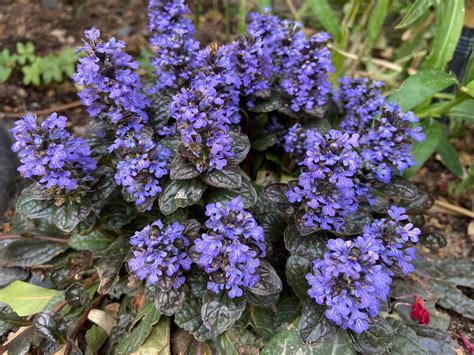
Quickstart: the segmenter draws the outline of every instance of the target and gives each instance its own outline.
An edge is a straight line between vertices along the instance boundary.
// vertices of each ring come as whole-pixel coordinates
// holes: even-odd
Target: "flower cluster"
[[[115,175],[115,180],[117,184],[123,186],[126,192],[137,205],[145,204],[148,199],[153,199],[162,189],[159,183],[159,179],[163,177],[168,173],[167,166],[171,152],[160,145],[155,144],[152,140],[138,136],[138,140],[136,146],[128,148],[126,156],[116,164],[117,171]]]
[[[253,107],[253,97],[264,97],[269,96],[271,89],[271,81],[275,75],[276,69],[271,56],[272,52],[265,47],[259,32],[250,32],[242,36],[231,44],[223,49],[228,53],[233,69],[239,78],[240,84],[240,89],[247,98],[247,106]]]
[[[334,91],[333,95],[342,117],[339,127],[347,132],[355,132],[361,134],[365,133],[371,126],[373,121],[380,113],[381,107],[385,104],[385,100],[380,90],[383,86],[383,82],[372,82],[371,84],[367,78],[357,78],[344,77],[338,80],[339,85],[338,89]]]
[[[259,279],[257,272],[261,258],[265,257],[265,248],[263,230],[256,222],[254,218],[250,213],[245,211],[240,196],[223,204],[219,202],[206,205],[206,214],[209,218],[206,223],[208,231],[195,241],[195,250],[198,255],[198,263],[210,276],[208,284],[208,289],[216,293],[223,289],[228,290],[229,298],[235,298],[243,295],[243,289],[254,286]]]
[[[418,118],[411,112],[402,112],[397,104],[393,103],[386,103],[382,109],[380,119],[373,121],[373,126],[366,135],[361,136],[360,142],[361,146],[361,154],[365,170],[369,172],[374,172],[376,179],[387,184],[395,172],[393,166],[401,173],[407,168],[416,164],[412,158],[412,149],[413,141],[422,141],[425,137],[421,127],[412,127],[413,123],[418,122]]]
[[[138,68],[138,63],[123,51],[125,44],[112,38],[105,42],[100,41],[100,31],[94,28],[84,32],[88,41],[82,49],[87,55],[81,58],[76,72],[73,77],[77,84],[85,86],[84,90],[79,94],[90,115],[105,120],[113,130],[114,141],[109,147],[109,152],[116,152],[117,160],[115,179],[118,184],[123,186],[130,200],[135,201],[137,205],[143,205],[148,209],[152,206],[144,204],[156,197],[161,190],[159,179],[167,174],[166,165],[171,153],[168,149],[156,144],[151,129],[147,124],[148,116],[145,110],[149,105],[149,101],[142,92],[142,86],[139,76],[132,71]]]
[[[138,68],[138,63],[129,55],[124,52],[125,43],[112,37],[106,42],[100,41],[100,31],[94,27],[84,32],[88,41],[78,52],[85,52],[86,56],[79,59],[79,63],[73,78],[77,85],[86,87],[78,94],[90,115],[106,121],[112,127],[117,138],[110,150],[120,147],[126,147],[129,143],[131,132],[139,132],[148,119],[145,109],[149,106],[149,101],[141,91],[142,86],[139,76],[133,71]]]
[[[331,86],[328,80],[330,73],[334,70],[331,63],[331,53],[327,47],[327,43],[330,38],[329,34],[321,32],[313,36],[309,40],[302,43],[297,42],[296,46],[288,48],[288,59],[282,63],[283,66],[284,78],[281,83],[282,87],[291,98],[291,108],[296,112],[302,110],[311,111],[317,107],[325,104],[328,95],[331,91]]]
[[[174,223],[165,227],[161,220],[158,220],[135,233],[131,238],[130,242],[133,247],[133,258],[128,262],[128,266],[135,276],[141,280],[146,280],[146,285],[156,285],[164,290],[168,290],[172,287],[176,289],[180,288],[185,282],[185,278],[183,271],[189,270],[191,265],[192,261],[187,252],[190,242],[183,234],[185,227],[178,223]]]
[[[46,117],[39,125],[36,114],[27,113],[22,119],[15,122],[15,126],[11,130],[16,141],[12,146],[12,150],[18,153],[21,163],[18,170],[24,177],[35,179],[45,189],[60,190],[55,192],[69,193],[90,182],[95,180],[92,174],[96,167],[96,161],[91,156],[90,148],[84,139],[74,137],[65,129],[67,118],[54,113]]]
[[[414,270],[413,264],[409,263],[415,259],[415,248],[411,245],[418,242],[419,236],[421,232],[419,228],[415,228],[412,223],[403,223],[409,218],[405,213],[405,209],[393,205],[388,212],[389,218],[376,219],[372,224],[365,227],[363,236],[375,238],[381,242],[381,247],[379,254],[390,275],[394,275],[397,264],[402,273],[406,275]]]
[[[266,66],[269,73],[278,79],[278,86],[289,96],[291,109],[297,113],[301,110],[312,111],[318,106],[324,105],[331,90],[331,86],[328,80],[329,76],[334,70],[331,63],[331,54],[327,46],[330,36],[323,32],[315,34],[309,40],[304,36],[302,24],[286,20],[279,20],[278,17],[260,14],[251,14],[248,30],[261,37],[263,58],[269,57],[272,64]]]
[[[183,0],[150,0],[148,8],[149,24],[148,28],[151,35],[150,42],[158,48],[152,61],[156,71],[157,82],[155,87],[156,91],[170,88],[177,89],[191,77],[193,65],[195,67],[196,54],[199,49],[199,43],[193,37],[195,31],[191,19],[186,17],[191,14],[188,7]]]
[[[357,210],[358,203],[355,191],[355,186],[353,179],[360,165],[360,158],[354,148],[358,146],[358,134],[351,135],[332,129],[324,136],[314,131],[307,131],[307,138],[305,142],[306,156],[301,163],[303,170],[299,177],[298,184],[287,192],[287,197],[291,203],[302,202],[305,211],[304,218],[305,226],[339,231],[344,222],[344,217]]]
[[[231,124],[238,123],[240,118],[238,114],[238,92],[233,85],[235,77],[226,69],[230,65],[221,53],[213,53],[208,50],[202,52],[202,62],[214,62],[203,67],[204,70],[193,79],[188,89],[182,89],[173,99],[169,106],[172,117],[176,118],[183,155],[186,159],[194,163],[199,172],[216,169],[221,170],[235,154],[231,151],[233,141],[229,134]]]
[[[383,266],[378,263],[381,246],[379,241],[369,236],[362,236],[353,240],[333,239],[329,240],[327,244],[329,251],[325,253],[324,259],[316,259],[313,263],[312,272],[306,275],[310,288],[307,294],[319,304],[323,304],[327,306],[325,313],[326,317],[344,329],[350,329],[358,333],[360,333],[369,328],[368,318],[377,316],[382,302],[387,298],[390,290],[391,278]]]
[[[312,273],[305,275],[311,288],[307,293],[319,304],[323,304],[328,307],[325,313],[326,317],[345,329],[349,328],[358,333],[368,329],[368,317],[374,317],[378,314],[381,302],[386,299],[390,290],[391,278],[399,270],[406,275],[414,270],[413,266],[410,262],[415,259],[415,248],[409,245],[418,242],[420,230],[409,223],[403,224],[408,218],[403,208],[393,206],[388,210],[389,218],[376,219],[373,223],[365,227],[363,235],[352,240],[330,239],[327,244],[327,250],[323,259],[314,259]]]

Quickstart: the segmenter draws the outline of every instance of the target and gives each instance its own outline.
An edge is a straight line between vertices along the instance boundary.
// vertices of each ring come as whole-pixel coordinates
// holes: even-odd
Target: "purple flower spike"
[[[415,270],[411,262],[416,258],[413,244],[418,242],[419,236],[421,232],[419,228],[414,227],[412,223],[403,223],[409,218],[405,213],[405,209],[393,205],[388,212],[389,218],[376,219],[372,224],[365,227],[364,232],[364,236],[370,236],[381,241],[382,247],[380,251],[380,255],[388,270],[390,275],[394,275],[394,268],[397,264],[404,275],[406,275]]]
[[[358,145],[358,135],[348,135],[336,130],[330,130],[325,136],[313,131],[307,131],[307,138],[305,142],[306,158],[299,164],[303,166],[303,171],[300,175],[298,186],[291,188],[286,195],[291,203],[302,202],[305,210],[304,220],[307,227],[315,227],[327,230],[339,231],[344,223],[343,219],[349,214],[357,210],[358,202],[356,191],[357,187],[353,180],[360,165],[360,159],[355,149]]]
[[[185,283],[185,277],[183,272],[189,270],[192,262],[188,254],[187,249],[190,244],[188,238],[183,235],[185,227],[178,223],[166,226],[159,219],[136,233],[131,238],[130,242],[133,247],[133,257],[128,263],[129,268],[134,275],[141,280],[146,280],[146,285],[156,285],[165,291],[171,288],[178,289]]]
[[[252,287],[260,279],[256,272],[261,258],[265,257],[265,249],[263,229],[257,224],[254,218],[250,213],[245,211],[240,196],[224,203],[207,204],[206,209],[206,214],[209,218],[206,223],[208,231],[195,241],[195,250],[198,255],[198,263],[209,275],[208,289],[216,293],[226,289],[230,298],[242,297],[244,288]]]
[[[379,256],[382,246],[378,240],[370,236],[362,236],[353,240],[333,239],[327,243],[328,252],[324,253],[324,259],[314,259],[312,272],[306,275],[310,288],[307,294],[319,304],[328,306],[325,312],[326,317],[344,329],[350,329],[359,334],[369,328],[368,318],[378,315],[381,304],[388,296],[390,290],[391,278],[383,266],[378,264]]]
[[[96,179],[92,174],[96,167],[96,162],[91,156],[91,149],[83,138],[74,137],[65,129],[67,118],[54,113],[46,117],[39,125],[36,115],[27,113],[23,118],[15,122],[15,126],[11,130],[16,141],[12,146],[12,150],[17,153],[22,164],[18,167],[18,171],[26,178],[31,178],[35,180],[45,189],[49,189],[59,194],[71,192]]]

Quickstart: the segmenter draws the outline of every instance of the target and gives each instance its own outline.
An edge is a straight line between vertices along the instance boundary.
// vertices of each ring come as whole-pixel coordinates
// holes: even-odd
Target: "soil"
[[[135,55],[147,46],[146,17],[146,0],[2,0],[0,6],[0,50],[7,48],[14,52],[17,42],[31,41],[35,46],[37,54],[43,55],[80,44],[83,30],[94,25],[101,29],[105,36],[114,35],[124,40],[127,44],[127,50]],[[78,100],[74,85],[69,81],[59,84],[36,87],[22,85],[21,76],[17,74],[10,78],[7,83],[0,85],[0,124],[11,126],[16,116],[28,110],[35,111],[73,102]],[[428,228],[442,233],[447,241],[447,246],[435,251],[429,251],[439,257],[472,259],[474,255],[474,220],[435,206],[425,214]],[[413,180],[419,187],[427,192],[436,200],[440,200],[473,211],[474,195],[472,189],[459,196],[454,196],[449,193],[450,186],[460,181],[446,169],[435,156],[417,173]],[[220,1],[204,1],[197,38],[203,43],[225,40],[227,36],[223,12]],[[471,126],[463,137],[455,140],[455,145],[461,153],[461,161],[466,168],[474,158],[474,127]],[[474,323],[450,311],[452,319],[450,330],[454,339],[458,339],[455,333],[459,329],[470,338],[474,339]],[[69,117],[73,125],[73,129],[80,132],[87,116],[81,108],[77,107],[60,112]],[[9,221],[13,215],[14,198],[12,198],[11,207],[0,219],[0,232],[7,232],[10,228]],[[235,33],[236,19],[231,22],[231,33]]]

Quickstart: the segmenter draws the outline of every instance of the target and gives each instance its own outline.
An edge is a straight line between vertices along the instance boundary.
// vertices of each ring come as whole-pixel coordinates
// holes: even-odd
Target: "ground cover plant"
[[[27,238],[2,239],[3,272],[15,281],[0,291],[2,332],[24,330],[2,348],[14,354],[32,350],[47,353],[156,353],[168,351],[171,338],[177,334],[171,348],[177,353],[286,353],[451,353],[456,346],[446,331],[446,320],[433,308],[435,303],[473,319],[472,301],[456,287],[472,287],[468,263],[459,263],[454,267],[427,263],[422,257],[417,260],[415,247],[423,237],[423,211],[432,205],[430,197],[402,176],[417,165],[412,146],[431,140],[416,115],[403,107],[400,92],[387,99],[382,82],[346,76],[330,83],[333,67],[330,35],[322,31],[307,37],[300,23],[276,17],[267,10],[249,14],[245,32],[229,43],[202,46],[195,38],[190,8],[181,0],[151,1],[148,6],[150,41],[157,48],[151,60],[156,74],[147,82],[137,75],[138,63],[125,52],[125,43],[114,38],[104,38],[96,27],[86,30],[74,79],[90,119],[85,137],[76,136],[67,130],[67,117],[54,113],[41,118],[29,113],[15,123],[13,148],[20,160],[19,172],[31,182],[18,197],[14,229]],[[40,265],[50,270],[47,281],[24,283],[30,274],[24,269]],[[423,270],[422,281],[442,297],[434,298],[417,290],[417,267]],[[41,302],[24,302],[25,295],[35,295]]]

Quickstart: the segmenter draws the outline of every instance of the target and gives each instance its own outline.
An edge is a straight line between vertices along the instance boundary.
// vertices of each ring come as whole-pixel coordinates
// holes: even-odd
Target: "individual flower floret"
[[[326,317],[344,329],[350,329],[355,332],[360,333],[368,329],[369,325],[368,321],[369,317],[374,317],[378,315],[381,303],[387,298],[390,290],[391,278],[383,266],[377,264],[381,247],[376,239],[369,236],[363,236],[353,240],[333,239],[329,240],[327,244],[329,251],[325,253],[324,259],[314,259],[312,272],[306,275],[310,288],[307,294],[319,304],[327,306],[325,313]]]
[[[358,146],[358,135],[344,134],[336,130],[331,130],[324,136],[314,131],[308,131],[305,144],[306,152],[306,157],[301,163],[303,170],[299,177],[298,184],[287,192],[287,197],[291,203],[302,202],[305,213],[303,218],[306,226],[338,231],[344,223],[344,219],[348,214],[356,211],[358,203],[355,191],[353,179],[360,164],[360,159],[354,148]]]
[[[259,280],[257,272],[261,258],[265,257],[265,249],[263,229],[257,223],[252,215],[243,209],[244,207],[239,196],[225,203],[207,204],[206,209],[206,214],[209,218],[206,223],[208,231],[195,241],[195,251],[198,255],[198,263],[209,275],[208,289],[216,293],[226,289],[230,298],[242,297],[244,289],[254,286]]]
[[[44,189],[51,189],[58,193],[68,193],[78,189],[81,185],[95,180],[92,174],[96,167],[96,162],[91,156],[90,148],[84,139],[71,136],[69,132],[65,129],[67,118],[54,113],[45,118],[42,122],[38,123],[37,116],[28,112],[23,118],[15,122],[15,126],[11,130],[16,141],[12,146],[12,150],[18,153],[21,163],[18,170],[24,177],[35,179]]]
[[[185,227],[177,222],[171,225],[165,226],[160,219],[135,233],[131,238],[130,242],[133,247],[133,257],[128,263],[129,268],[134,275],[141,280],[146,280],[146,285],[155,285],[164,290],[168,290],[172,288],[178,289],[185,283],[185,277],[183,271],[189,270],[192,262],[187,252],[190,242],[183,234]]]
[[[171,88],[177,89],[185,82],[190,79],[192,73],[192,69],[195,65],[196,55],[199,49],[199,43],[193,37],[195,31],[192,21],[190,17],[191,13],[188,7],[183,0],[150,0],[148,7],[149,24],[148,28],[151,35],[150,42],[157,47],[152,63],[155,68],[157,80],[155,89],[160,90]]]
[[[366,135],[361,136],[360,142],[361,148],[361,154],[365,170],[369,172],[375,171],[375,178],[384,183],[388,183],[395,172],[393,166],[401,173],[407,168],[416,164],[412,158],[412,146],[414,141],[422,141],[425,137],[421,127],[412,127],[413,122],[418,122],[418,118],[411,112],[402,112],[397,104],[393,103],[388,103],[382,108],[380,119],[374,120],[373,126]]]
[[[382,106],[386,103],[381,91],[382,86],[383,88],[383,83],[377,81],[370,83],[367,78],[357,78],[344,77],[338,80],[339,87],[334,93],[334,98],[342,117],[339,127],[347,132],[360,133],[366,132],[380,113]]]
[[[149,101],[141,91],[142,85],[139,76],[134,72],[138,67],[138,63],[129,55],[124,52],[125,43],[112,37],[106,42],[101,42],[99,29],[93,28],[85,32],[85,36],[89,41],[78,51],[87,53],[85,57],[80,58],[76,73],[72,76],[77,85],[86,86],[79,94],[90,115],[104,120],[114,128],[115,134],[120,138],[125,140],[128,131],[139,132],[148,118],[145,110],[149,105]],[[114,150],[118,145],[117,141],[113,146]]]
[[[419,236],[421,232],[419,228],[414,227],[412,223],[403,223],[409,218],[405,213],[405,209],[393,205],[388,212],[389,218],[376,219],[372,224],[365,227],[364,232],[364,236],[375,238],[380,241],[381,248],[379,252],[381,259],[386,266],[390,275],[393,275],[397,265],[401,269],[402,273],[406,275],[414,270],[414,266],[410,262],[416,258],[416,250],[412,245],[418,242]]]

